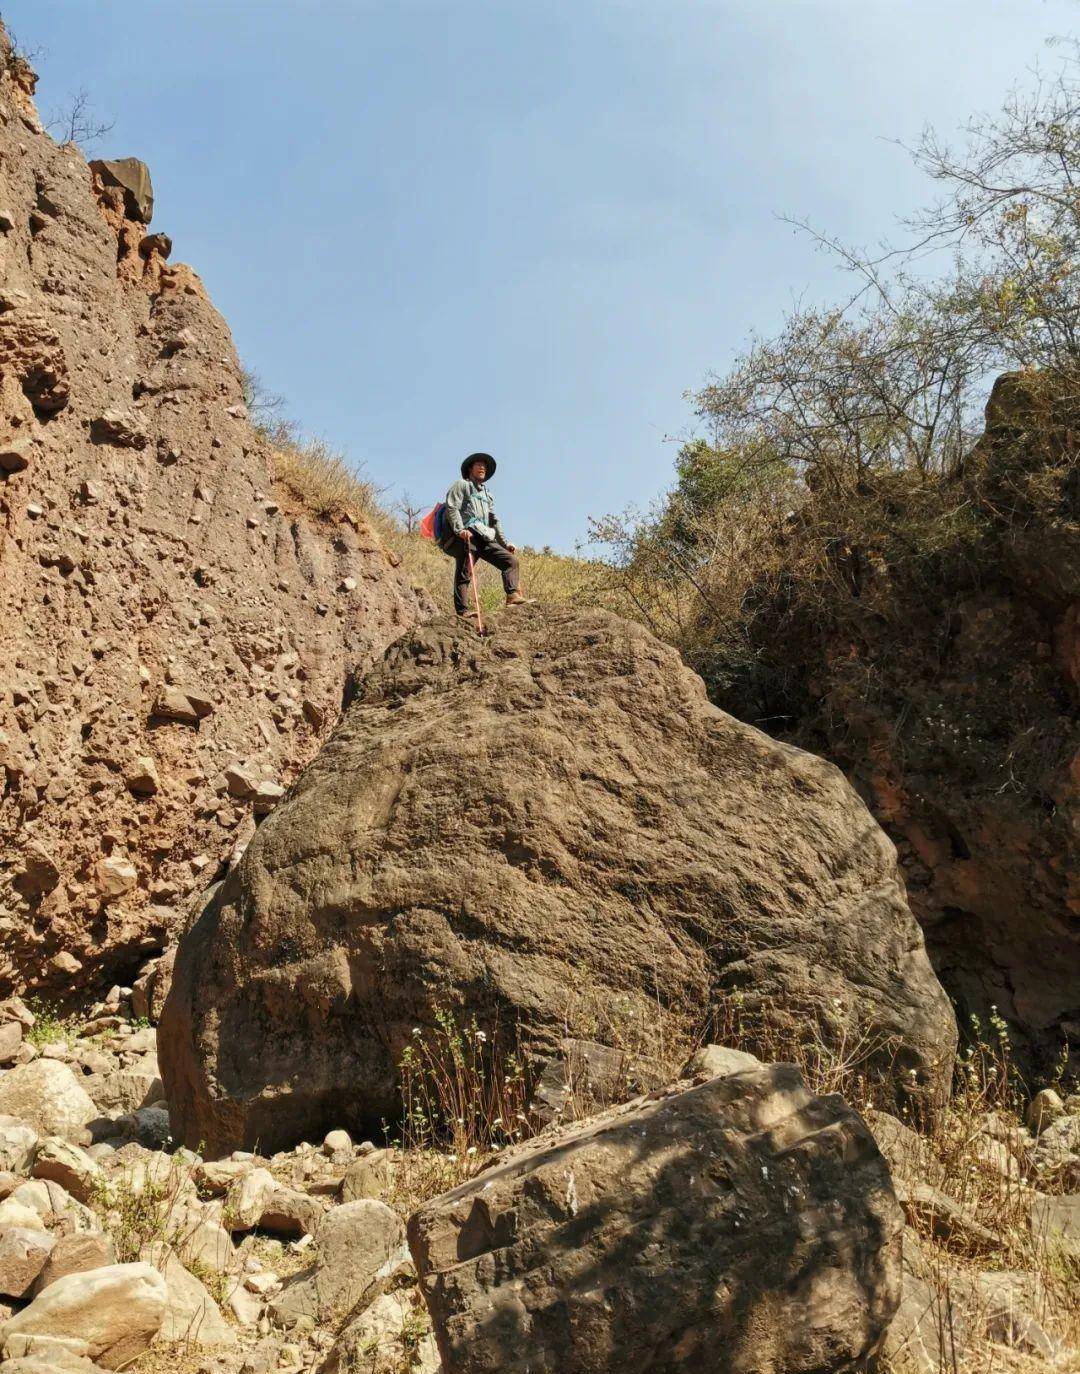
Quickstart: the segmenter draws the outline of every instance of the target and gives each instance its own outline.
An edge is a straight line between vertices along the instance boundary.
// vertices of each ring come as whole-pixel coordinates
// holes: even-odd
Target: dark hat
[[[473,463],[479,460],[483,460],[486,466],[485,481],[491,478],[496,470],[497,465],[495,460],[489,453],[477,452],[469,455],[461,464],[461,473],[463,478],[467,478],[469,469]]]

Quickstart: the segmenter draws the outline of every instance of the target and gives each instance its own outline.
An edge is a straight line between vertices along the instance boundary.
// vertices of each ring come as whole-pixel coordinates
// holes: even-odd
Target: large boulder
[[[82,1136],[86,1124],[100,1115],[97,1107],[68,1066],[56,1060],[43,1057],[0,1073],[0,1111],[28,1124],[42,1134],[69,1137]]]
[[[643,1099],[518,1149],[468,1183],[426,1205],[409,1220],[408,1241],[435,1329],[445,1374],[519,1374],[542,1369],[567,1374],[713,1370],[744,1374],[835,1374],[859,1368],[884,1336],[900,1299],[902,1218],[886,1165],[864,1123],[839,1097],[814,1097],[793,1065],[776,1065],[723,1076],[655,1100]]]
[[[596,1009],[618,999],[629,1016],[699,1016],[732,993],[752,1049],[756,1035],[771,1059],[808,1036],[826,1049],[858,1045],[888,1089],[933,1103],[948,1086],[956,1036],[953,1013],[932,971],[897,877],[895,851],[836,767],[734,720],[709,704],[701,680],[646,630],[607,613],[524,610],[486,641],[461,624],[434,623],[397,642],[363,684],[331,739],[271,816],[181,942],[161,1024],[161,1067],[177,1135],[213,1156],[241,1147],[270,1151],[343,1125],[362,1138],[397,1110],[396,1066],[416,1027],[433,1026],[439,1008],[466,1008],[488,1026],[514,1027],[526,1049],[553,1055],[568,1035],[590,1038]]]
[[[359,1199],[330,1209],[321,1219],[314,1233],[315,1263],[311,1269],[297,1274],[271,1303],[271,1315],[280,1326],[291,1326],[305,1316],[325,1321],[333,1314],[344,1314],[378,1295],[381,1280],[390,1278],[401,1260],[406,1259],[404,1226],[396,1213],[376,1199]]]
[[[114,188],[120,193],[124,210],[128,217],[145,224],[150,223],[153,213],[154,197],[149,169],[140,159],[130,157],[114,160],[94,160],[88,165],[104,187]]]
[[[88,1355],[106,1368],[120,1369],[148,1347],[162,1325],[169,1297],[165,1279],[147,1263],[113,1265],[85,1272],[70,1273],[50,1284],[27,1306],[0,1326],[0,1342],[7,1348],[13,1337],[37,1334],[85,1341]]]

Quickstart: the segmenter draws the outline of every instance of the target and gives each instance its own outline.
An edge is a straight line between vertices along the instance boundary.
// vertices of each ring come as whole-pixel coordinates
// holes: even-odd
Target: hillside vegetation
[[[869,255],[801,226],[851,273],[855,287],[843,304],[795,310],[774,338],[756,338],[731,367],[691,395],[702,433],[678,452],[675,486],[655,510],[598,518],[592,530],[610,565],[614,603],[677,646],[723,708],[841,764],[900,848],[908,887],[939,971],[965,1016],[999,1005],[1040,1068],[1077,1052],[1076,935],[1077,866],[1073,834],[1078,750],[1077,570],[1080,565],[1080,477],[1076,457],[1080,412],[1080,116],[1075,49],[1069,50],[1057,76],[1011,97],[996,116],[973,121],[958,153],[927,132],[913,154],[939,188],[941,198],[906,224],[908,247]]]

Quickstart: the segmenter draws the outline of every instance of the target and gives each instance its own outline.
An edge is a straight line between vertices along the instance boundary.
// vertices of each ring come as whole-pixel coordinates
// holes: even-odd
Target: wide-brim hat
[[[483,460],[486,466],[485,481],[491,478],[497,467],[496,461],[489,453],[477,452],[469,455],[461,464],[461,472],[462,478],[467,478],[469,469],[473,463],[479,460]]]

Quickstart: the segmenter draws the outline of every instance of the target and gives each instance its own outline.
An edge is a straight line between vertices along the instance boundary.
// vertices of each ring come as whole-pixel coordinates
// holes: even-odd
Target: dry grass
[[[158,1341],[123,1368],[131,1374],[204,1374],[207,1369],[214,1366],[208,1360],[208,1352],[191,1341]]]
[[[891,1151],[898,1181],[930,1182],[994,1236],[991,1244],[958,1226],[950,1232],[931,1211],[911,1212],[932,1334],[922,1338],[945,1352],[942,1374],[1070,1374],[1080,1366],[1080,1264],[1033,1232],[1029,1215],[1034,1191],[1054,1191],[1054,1181],[1034,1175],[1021,1117],[1028,1092],[1012,1065],[1007,1030],[995,1016],[990,1027],[969,1026],[968,1045],[956,1064],[954,1095],[927,1135],[906,1135],[912,1157]],[[404,1122],[390,1203],[406,1213],[478,1173],[504,1146],[528,1139],[538,1128],[526,1108],[529,1076],[518,1053],[492,1047],[474,1022],[460,1023],[444,1012],[433,1034],[417,1034],[402,1063]],[[576,1119],[661,1082],[672,1081],[695,1048],[708,1039],[763,1055],[760,1029],[744,1038],[737,998],[696,1022],[658,998],[612,995],[581,978],[567,990],[564,1014],[567,1036],[592,1037],[622,1054],[621,1078],[608,1102],[573,1083],[564,1119]],[[775,1059],[799,1063],[815,1092],[841,1092],[858,1111],[879,1109],[881,1096],[867,1065],[882,1047],[854,1026],[828,1047],[819,1033],[810,1032],[802,1043],[772,1044]],[[1027,1290],[1012,1311],[991,1295],[990,1286],[1016,1273]],[[1026,1323],[1031,1317],[1054,1346],[1037,1354],[1025,1346]],[[900,1352],[886,1374],[912,1374],[913,1364]]]
[[[402,1107],[398,1159],[393,1174],[392,1203],[406,1211],[474,1176],[500,1148],[533,1134],[534,1127],[526,1112],[530,1085],[514,1039],[509,1044],[496,1025],[486,1032],[473,1017],[460,1020],[447,1009],[436,1010],[435,1025],[426,1035],[417,1027],[399,1063]]]
[[[302,438],[291,425],[283,423],[264,430],[264,435],[271,447],[275,480],[309,513],[318,518],[328,518],[347,514],[357,517],[371,518],[376,508],[376,492],[372,485],[363,479],[343,455],[321,439]]]

